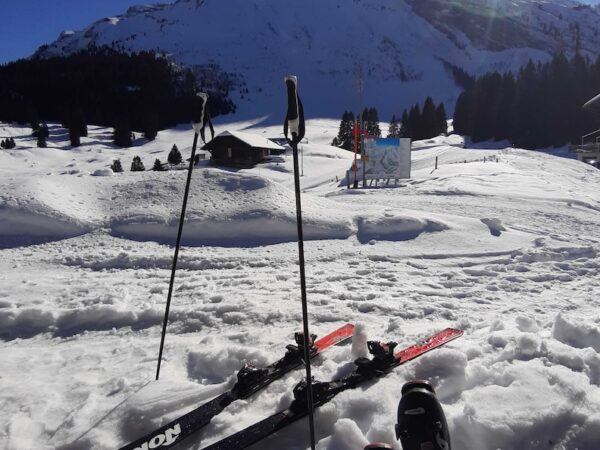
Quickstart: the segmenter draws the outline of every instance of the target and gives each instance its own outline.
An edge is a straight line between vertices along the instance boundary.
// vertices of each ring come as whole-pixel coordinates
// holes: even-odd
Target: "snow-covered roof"
[[[245,132],[235,131],[226,130],[215,137],[215,139],[219,137],[232,136],[247,144],[252,147],[271,149],[278,150],[284,150],[284,148],[280,146],[266,138],[259,135],[254,134]]]

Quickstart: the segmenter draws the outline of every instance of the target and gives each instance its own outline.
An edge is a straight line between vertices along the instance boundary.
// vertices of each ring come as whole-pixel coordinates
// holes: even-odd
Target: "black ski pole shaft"
[[[169,313],[173,289],[181,240],[186,209],[193,168],[195,160],[195,156],[198,139],[198,133],[195,132],[187,177],[184,195],[176,242],[170,281],[164,318],[160,345],[156,375],[156,380],[159,379],[162,357],[163,352]]]
[[[307,387],[307,402],[309,421],[311,449],[315,450],[314,404],[313,403],[312,382],[311,367],[309,353],[309,342],[310,336],[309,332],[305,269],[303,231],[301,205],[301,198],[297,144],[295,135],[292,143],[294,170],[297,219],[298,237],[299,259],[302,309],[304,342],[304,358],[306,367]]]

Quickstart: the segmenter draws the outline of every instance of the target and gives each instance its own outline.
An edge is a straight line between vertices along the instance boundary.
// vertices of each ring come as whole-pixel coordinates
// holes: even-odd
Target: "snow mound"
[[[87,307],[83,307],[56,313],[38,308],[0,309],[0,338],[7,340],[32,337],[40,333],[53,332],[55,336],[63,337],[76,335],[86,331],[95,331],[110,330],[125,327],[131,327],[135,329],[141,329],[160,324],[164,313],[159,310],[151,308],[137,312],[129,310],[122,306],[108,305],[94,305]],[[173,318],[180,320],[179,314],[175,313]]]
[[[552,332],[554,338],[561,342],[576,348],[585,348],[590,347],[600,353],[600,330],[597,326],[581,321],[581,319],[574,319],[568,318],[559,313],[556,318]]]
[[[329,450],[351,450],[359,448],[363,448],[370,443],[369,442],[358,427],[355,421],[346,418],[342,418],[335,423],[330,440],[326,448]]]
[[[449,226],[441,222],[428,219],[423,219],[415,217],[403,216],[399,216],[390,217],[382,217],[373,219],[369,218],[361,218],[358,222],[358,240],[362,243],[367,243],[372,240],[405,241],[415,239],[424,232],[437,232],[449,229]]]
[[[208,347],[203,343],[203,349],[200,351],[192,351],[188,353],[188,359],[187,363],[188,375],[191,379],[198,380],[204,384],[209,383],[220,383],[226,381],[231,375],[239,370],[244,362],[251,363],[258,367],[266,367],[269,363],[269,356],[266,352],[251,348],[234,345],[226,347],[219,347],[215,344]]]
[[[295,241],[297,233],[294,192],[281,185],[258,176],[240,172],[236,173],[218,169],[195,170],[187,209],[183,240],[185,245],[205,245],[249,247]],[[126,183],[115,186],[111,230],[114,235],[135,240],[152,240],[164,243],[175,243],[184,186],[183,180],[172,180],[180,174],[169,174],[168,179],[158,179],[152,175],[144,174],[143,180]],[[304,238],[308,240],[325,239],[346,239],[354,232],[349,215],[337,204],[326,199],[304,196],[303,203]]]
[[[87,180],[72,176],[49,176],[44,177],[3,178],[0,182],[0,248],[14,247],[27,244],[33,244],[79,236],[92,230],[102,220],[103,214],[100,206],[104,197],[98,194],[100,186]]]
[[[76,219],[70,220],[66,217],[56,216],[53,211],[41,210],[33,211],[0,206],[0,248],[9,248],[35,244],[78,236],[90,231],[90,228],[80,223]]]
[[[501,219],[493,218],[483,218],[482,217],[481,222],[488,226],[489,230],[490,228],[490,233],[494,236],[500,236],[502,232],[502,231],[506,231],[506,228],[501,224],[503,223],[499,220]]]

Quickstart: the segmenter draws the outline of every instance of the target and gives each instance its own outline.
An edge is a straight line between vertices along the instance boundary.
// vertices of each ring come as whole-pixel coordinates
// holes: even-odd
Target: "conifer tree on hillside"
[[[422,112],[422,132],[421,139],[427,139],[436,136],[440,134],[438,118],[437,117],[435,103],[431,97],[427,97],[424,104]]]
[[[183,159],[181,154],[176,145],[174,144],[168,156],[168,163],[172,165],[177,165],[181,163]]]
[[[68,129],[74,128],[76,129],[80,137],[87,137],[88,135],[87,124],[83,110],[80,108],[75,108],[71,113]]]
[[[30,107],[27,112],[29,123],[32,130],[32,136],[37,137],[38,137],[38,132],[40,129],[40,120],[39,115],[36,110],[32,107]]]
[[[38,133],[37,142],[37,147],[42,148],[47,148],[47,144],[46,139],[41,133]]]
[[[114,173],[118,173],[123,172],[123,169],[121,163],[119,159],[115,159],[110,167]]]
[[[374,108],[364,108],[362,115],[363,128],[369,136],[381,137],[381,133],[378,114],[377,109],[373,107]]]
[[[79,129],[72,127],[73,128],[69,128],[69,135],[70,143],[72,147],[79,147],[81,143],[80,140]]]
[[[122,147],[130,147],[133,142],[132,131],[127,120],[121,118],[116,122],[114,129],[113,137],[115,145]]]
[[[0,147],[4,149],[8,148],[7,147],[7,143],[3,138],[2,141],[0,143]]]
[[[400,125],[398,120],[395,115],[393,115],[390,124],[387,137],[390,138],[397,138],[401,137],[400,130]]]
[[[163,171],[165,170],[160,160],[157,158],[154,163],[154,164],[152,168],[153,171]]]
[[[48,124],[44,121],[43,120],[40,126],[39,132],[44,138],[48,138],[50,134]]]
[[[144,123],[144,130],[143,134],[145,138],[151,141],[155,139],[158,133],[159,122],[158,118],[158,114],[155,112],[151,112],[147,114]]]
[[[350,111],[345,111],[342,116],[339,128],[338,135],[335,139],[333,145],[342,148],[346,150],[353,151],[354,145],[353,128],[354,130],[354,114]]]
[[[438,134],[442,133],[446,135],[448,131],[447,118],[445,107],[443,102],[441,102],[436,109],[436,115],[438,126],[438,130],[439,130]]]
[[[424,134],[422,130],[421,110],[419,105],[417,102],[410,110],[408,117],[408,125],[409,137],[413,140],[419,140],[423,139]]]
[[[399,133],[400,133],[400,137],[406,138],[410,138],[411,134],[409,128],[409,118],[407,110],[405,108],[402,115]]]
[[[510,139],[513,134],[514,126],[515,128],[514,116],[516,84],[513,74],[509,72],[503,75],[500,90],[498,103],[494,109],[495,113],[494,122],[494,139],[498,141]]]
[[[454,132],[461,135],[471,135],[471,129],[469,121],[469,117],[470,97],[468,91],[463,91],[459,96],[456,102],[454,114],[453,119],[453,124]]]
[[[134,156],[133,161],[132,159],[131,169],[129,169],[133,172],[138,171],[145,171],[145,168],[139,156]]]

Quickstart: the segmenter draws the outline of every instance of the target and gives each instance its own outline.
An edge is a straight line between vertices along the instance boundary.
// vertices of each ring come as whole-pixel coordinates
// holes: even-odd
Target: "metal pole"
[[[194,136],[194,137],[190,161],[185,189],[183,202],[179,224],[178,232],[175,249],[169,287],[166,307],[162,331],[159,354],[156,375],[156,380],[159,379],[162,357],[170,307],[174,283],[180,245],[188,197],[194,163],[198,137],[197,131]]]
[[[306,367],[307,389],[307,398],[309,421],[311,449],[315,450],[314,404],[313,404],[312,381],[309,348],[309,342],[310,336],[309,332],[307,303],[304,250],[303,233],[301,205],[301,198],[298,159],[298,150],[295,138],[292,142],[294,169],[297,222],[300,275],[302,308],[304,343],[304,356]]]

